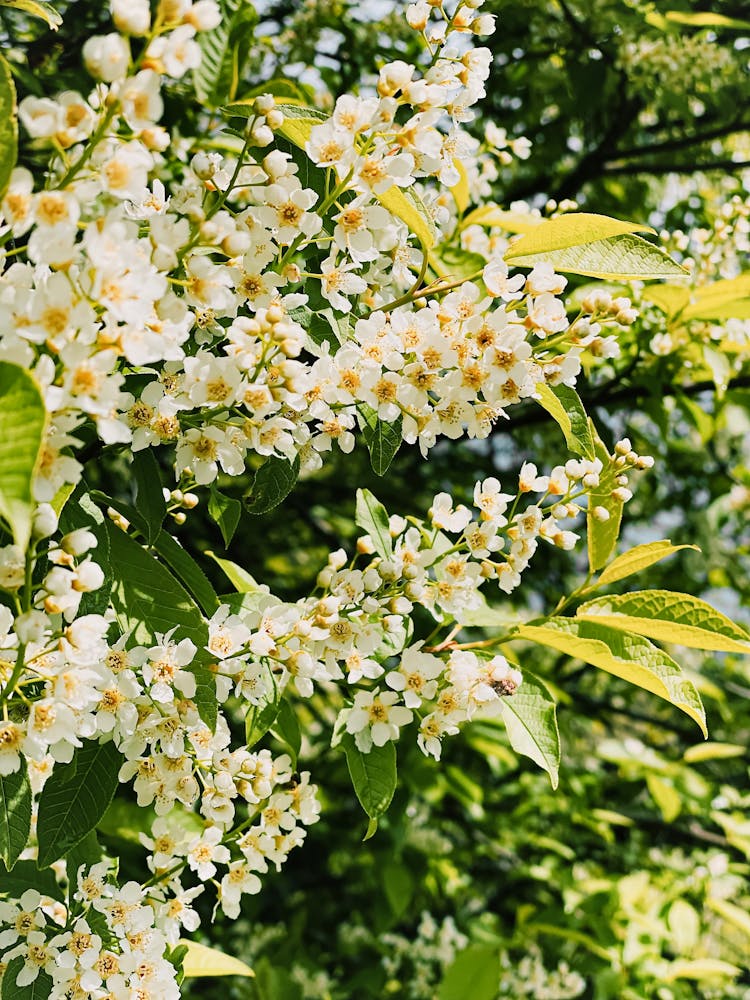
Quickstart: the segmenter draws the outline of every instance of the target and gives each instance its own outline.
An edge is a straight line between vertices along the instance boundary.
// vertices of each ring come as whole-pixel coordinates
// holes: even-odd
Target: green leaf
[[[212,732],[215,731],[218,718],[218,704],[216,692],[216,682],[213,672],[206,666],[198,662],[193,662],[187,669],[196,679],[196,689],[193,699],[202,720]]]
[[[723,981],[729,978],[735,978],[741,975],[743,970],[737,966],[721,960],[712,958],[698,958],[700,959],[686,960],[680,959],[672,962],[665,968],[661,975],[665,983],[670,983],[680,979],[685,979],[697,981]]]
[[[290,750],[292,758],[292,765],[296,768],[297,760],[301,746],[301,732],[296,712],[288,700],[281,698],[279,710],[272,728],[274,733]]]
[[[620,235],[579,246],[569,246],[565,248],[521,255],[517,249],[524,240],[536,235],[536,231],[520,240],[505,257],[513,266],[532,267],[541,262],[550,263],[557,272],[571,273],[606,279],[633,280],[657,279],[684,275],[688,271],[675,261],[660,247],[638,236],[630,234]]]
[[[438,1000],[493,1000],[497,999],[501,969],[499,947],[490,945],[478,944],[470,946],[458,954],[446,971],[438,991]]]
[[[386,742],[381,748],[374,745],[369,753],[362,753],[357,747],[352,736],[346,733],[341,741],[355,793],[366,814],[373,820],[377,820],[387,809],[392,799],[397,784],[396,751],[392,742]]]
[[[280,710],[282,702],[276,681],[270,667],[266,664],[264,668],[270,681],[270,691],[259,704],[250,706],[245,718],[245,735],[247,748],[252,748],[272,727]]]
[[[505,254],[505,259],[516,261],[521,258],[587,245],[623,235],[639,232],[656,233],[650,226],[589,213],[568,213],[555,218],[543,220],[518,240],[513,243]]]
[[[112,586],[112,572],[109,541],[102,512],[86,491],[85,483],[81,482],[75,489],[69,501],[62,510],[59,523],[60,531],[66,533],[85,527],[94,534],[98,541],[93,556],[102,569],[105,577],[103,585],[95,591],[83,593],[78,614],[104,614],[108,607]]]
[[[65,854],[66,872],[69,883],[68,894],[70,898],[77,887],[77,874],[82,865],[86,870],[101,861],[103,852],[98,840],[95,830],[92,830],[69,851]]]
[[[392,859],[386,862],[382,870],[382,880],[385,894],[394,917],[398,920],[406,911],[413,897],[415,888],[415,878],[410,869],[405,864]]]
[[[299,983],[295,982],[287,969],[278,965],[272,965],[265,955],[258,960],[256,967],[257,980],[256,981],[257,993],[259,1000],[303,1000],[303,990]]]
[[[40,795],[38,824],[39,866],[46,867],[69,852],[95,827],[104,814],[112,799],[118,784],[118,775],[123,759],[112,742],[85,741],[74,752],[73,758],[69,764],[56,764]]]
[[[252,593],[261,589],[261,585],[245,570],[232,561],[219,557],[209,550],[205,554],[212,558],[223,571],[237,591],[240,593]]]
[[[193,596],[204,611],[209,616],[215,612],[220,603],[213,587],[199,566],[175,537],[166,530],[162,530],[156,539],[153,547]]]
[[[671,823],[678,817],[682,809],[682,799],[671,782],[650,771],[646,776],[646,783],[652,798],[659,809],[665,822]]]
[[[0,0],[0,6],[9,7],[18,10],[45,21],[52,30],[57,30],[62,23],[62,17],[50,3],[39,0]]]
[[[389,519],[386,509],[368,489],[357,489],[355,522],[371,539],[376,551],[383,559],[387,560],[391,558],[393,554],[392,540],[389,528]]]
[[[298,454],[293,462],[274,456],[270,457],[257,471],[251,488],[244,498],[246,511],[253,514],[263,514],[273,509],[281,503],[292,490],[299,475],[300,462]]]
[[[223,494],[213,486],[209,495],[208,510],[209,515],[219,527],[226,547],[229,546],[237,528],[242,510],[242,505],[240,501]]]
[[[200,65],[193,71],[193,80],[197,96],[201,102],[215,108],[234,97],[250,47],[249,42],[257,22],[257,14],[249,0],[220,0],[221,21],[215,28],[198,34],[198,40],[202,53]]]
[[[684,712],[695,721],[706,736],[705,714],[700,697],[693,683],[685,677],[677,663],[667,654],[643,637],[591,622],[562,618],[550,618],[542,625],[522,625],[517,632],[517,636],[546,646],[593,665],[663,698]]]
[[[384,476],[402,443],[402,419],[400,415],[396,421],[386,422],[379,418],[376,411],[367,404],[359,404],[358,411],[361,417],[361,430],[370,454],[371,465],[377,476]]]
[[[750,915],[745,910],[725,899],[714,897],[706,897],[705,902],[708,907],[718,914],[725,920],[743,932],[746,936],[750,937]]]
[[[40,970],[35,980],[27,986],[18,986],[16,982],[18,975],[24,967],[25,963],[23,956],[18,956],[9,963],[5,971],[2,981],[2,990],[1,994],[2,1000],[48,1000],[52,992],[53,984],[52,978],[44,970]]]
[[[611,584],[636,573],[683,549],[701,550],[696,546],[687,544],[673,545],[669,539],[638,545],[617,557],[604,569],[596,582],[597,587]]]
[[[46,896],[59,901],[64,901],[65,895],[52,869],[39,869],[35,861],[27,860],[17,861],[11,872],[6,870],[0,860],[0,895],[4,894],[11,898],[18,899],[29,888],[36,889],[42,896]]]
[[[0,515],[6,519],[11,529],[15,543],[25,550],[30,540],[32,514],[35,506],[32,494],[32,484],[45,432],[46,412],[42,397],[36,382],[31,375],[19,366],[0,361]],[[0,105],[2,101],[2,81],[0,73]],[[2,151],[2,134],[0,125],[0,154]]]
[[[494,204],[488,204],[475,209],[463,220],[462,229],[472,225],[485,226],[489,228],[496,227],[511,233],[528,233],[535,229],[545,221],[540,216],[529,213],[507,211]]]
[[[185,977],[215,977],[232,975],[251,978],[255,975],[252,969],[243,962],[216,949],[210,948],[193,941],[182,941],[179,943],[187,948],[182,964]]]
[[[142,516],[146,526],[146,538],[149,544],[153,543],[161,530],[167,510],[162,487],[160,469],[152,448],[146,448],[135,453],[132,459],[132,466],[137,488],[135,507]]]
[[[134,641],[146,645],[152,645],[157,633],[166,633],[177,625],[181,635],[190,637],[200,649],[207,644],[207,630],[198,607],[187,592],[168,570],[146,550],[125,532],[108,521],[107,532],[109,538],[113,577],[112,604],[123,633],[132,627]]]
[[[595,455],[602,461],[603,466],[599,486],[589,492],[587,516],[587,537],[589,564],[591,572],[601,569],[607,562],[615,549],[619,535],[624,503],[611,495],[617,484],[616,480],[618,473],[614,465],[613,460],[591,424],[592,435],[594,440]],[[608,520],[600,521],[592,513],[598,507],[604,508],[609,514]]]
[[[667,21],[697,28],[724,28],[745,31],[750,30],[750,21],[733,18],[717,13],[702,12],[667,11],[664,15]]]
[[[718,742],[705,742],[688,748],[683,755],[683,760],[687,763],[697,763],[709,760],[724,759],[745,756],[748,752],[747,747],[742,745]]]
[[[30,831],[32,794],[28,776],[26,761],[22,754],[19,769],[7,775],[0,775],[0,855],[7,869],[12,869],[26,845]]]
[[[501,698],[502,715],[511,745],[515,751],[530,758],[548,773],[553,788],[557,788],[561,753],[555,703],[545,686],[531,674],[524,672],[522,683],[513,695]]]
[[[688,594],[659,590],[644,590],[621,595],[612,595],[596,598],[580,606],[576,613],[577,618],[632,632],[662,641],[700,649],[750,654],[750,633],[705,602]]]
[[[11,174],[17,160],[18,142],[16,95],[15,87],[9,66],[6,60],[0,54],[0,199],[4,196],[7,190]]]
[[[590,460],[595,459],[595,448],[588,417],[579,396],[575,390],[565,385],[551,387],[542,382],[537,385],[536,390],[538,401],[543,408],[549,412],[562,429],[568,448],[576,454]]]

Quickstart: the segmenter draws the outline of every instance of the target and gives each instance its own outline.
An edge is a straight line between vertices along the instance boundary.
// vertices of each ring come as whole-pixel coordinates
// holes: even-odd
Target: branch
[[[660,175],[673,173],[680,174],[691,174],[716,170],[726,170],[733,171],[750,168],[750,160],[737,161],[730,159],[720,159],[709,162],[684,164],[657,164],[653,163],[633,164],[627,164],[609,167],[605,164],[601,171],[604,176],[645,174]]]
[[[636,146],[619,151],[618,156],[623,159],[633,158],[654,153],[668,152],[694,145],[716,138],[727,136],[739,132],[750,131],[750,121],[736,120],[703,132],[641,146]]]

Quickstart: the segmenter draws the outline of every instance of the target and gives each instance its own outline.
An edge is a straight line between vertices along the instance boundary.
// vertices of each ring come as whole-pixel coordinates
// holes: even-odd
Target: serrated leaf
[[[45,432],[46,412],[40,391],[34,378],[20,366],[0,361],[0,515],[7,520],[16,544],[25,550],[30,539],[32,515],[35,505],[32,493],[32,484]],[[0,73],[0,115],[2,115],[2,77]],[[0,124],[0,155],[2,152],[2,128]]]
[[[500,962],[500,952],[497,946],[479,944],[470,946],[458,954],[447,969],[440,985],[438,993],[439,1000],[495,1000],[498,994],[501,967]]]
[[[589,491],[587,515],[587,542],[590,571],[594,572],[602,568],[608,561],[615,549],[619,535],[624,505],[623,502],[613,497],[612,492],[616,487],[617,471],[614,466],[612,458],[590,423],[594,444],[595,456],[602,461],[603,467],[598,488]],[[609,517],[606,521],[599,521],[592,512],[599,506],[608,511]]]
[[[0,775],[0,856],[8,870],[13,868],[26,845],[30,831],[32,795],[25,756],[21,755],[20,766],[16,771],[6,775]]]
[[[257,471],[251,488],[244,498],[245,507],[248,512],[254,514],[260,514],[268,512],[280,504],[292,490],[299,476],[300,460],[297,454],[292,462],[272,455]]]
[[[162,530],[157,537],[153,546],[154,549],[182,583],[191,593],[203,610],[209,617],[218,609],[219,601],[213,587],[203,571],[175,537],[166,530]]]
[[[681,550],[688,549],[700,551],[698,546],[687,544],[673,545],[669,539],[638,545],[617,557],[603,570],[596,582],[597,587],[611,584],[636,573],[656,563]]]
[[[60,901],[65,900],[65,894],[52,869],[39,869],[35,861],[29,860],[16,861],[12,871],[8,871],[0,860],[0,894],[16,899],[20,898],[27,889],[31,888],[35,889],[42,895]]]
[[[700,697],[693,683],[685,677],[677,663],[666,653],[641,636],[625,632],[586,620],[563,618],[550,618],[542,625],[522,625],[517,632],[517,636],[546,646],[593,665],[663,698],[692,718],[706,735],[705,714]]]
[[[502,715],[511,745],[515,751],[531,759],[548,773],[553,788],[557,788],[560,759],[560,741],[557,723],[555,702],[543,684],[531,674],[524,672],[522,683],[514,694],[501,699]]]
[[[657,640],[700,649],[750,654],[750,634],[706,602],[687,594],[661,590],[644,590],[621,595],[613,595],[596,598],[580,606],[576,613],[577,618],[650,637]]]
[[[392,799],[397,784],[396,751],[392,742],[387,742],[381,747],[374,745],[369,753],[364,753],[358,749],[352,736],[347,733],[341,738],[341,745],[345,753],[349,772],[355,793],[366,814],[373,820],[377,820],[387,809]]]
[[[505,259],[516,261],[520,258],[588,245],[621,236],[638,232],[655,233],[650,226],[589,213],[568,213],[555,218],[543,220],[520,239],[514,242],[505,254]]]
[[[518,244],[505,257],[513,266],[530,268],[541,262],[550,263],[557,272],[571,273],[606,279],[627,280],[638,280],[655,279],[679,276],[687,273],[686,269],[676,262],[661,247],[633,234],[624,234],[584,245],[521,255],[516,252]],[[537,234],[531,233],[526,239]]]
[[[356,495],[355,522],[371,539],[376,551],[383,559],[387,560],[391,558],[393,553],[393,545],[389,527],[389,519],[386,509],[368,489],[358,489]]]
[[[26,964],[23,956],[18,956],[10,961],[3,975],[1,996],[3,1000],[48,1000],[52,992],[53,986],[53,980],[44,970],[40,970],[35,980],[26,986],[17,986],[17,977]]]
[[[535,387],[539,404],[555,419],[563,432],[568,448],[576,454],[590,460],[595,459],[595,448],[588,417],[576,390],[564,385],[552,387],[542,382]]]
[[[18,140],[16,94],[15,87],[9,66],[4,57],[0,54],[0,199],[4,196],[7,189],[12,171],[16,164],[18,149]]]
[[[370,454],[371,465],[375,473],[379,476],[385,475],[402,443],[402,419],[400,415],[395,422],[387,422],[380,419],[374,409],[366,404],[359,404],[358,411],[361,417],[361,430]]]
[[[31,16],[45,21],[51,29],[56,31],[62,23],[62,17],[51,4],[42,0],[0,0],[0,6],[9,7],[26,13]]]
[[[221,21],[215,28],[198,34],[198,43],[202,52],[200,65],[192,72],[196,93],[200,101],[214,108],[233,98],[249,48],[248,41],[257,21],[255,9],[248,0],[220,0],[221,12]]]
[[[160,469],[152,448],[137,451],[132,458],[132,466],[137,488],[135,507],[143,518],[147,529],[146,536],[148,543],[152,544],[161,530],[167,510],[162,487]]]
[[[231,975],[252,978],[255,974],[252,969],[243,962],[216,949],[191,941],[183,941],[179,943],[187,948],[182,961],[183,972],[186,978],[227,976]]]
[[[112,800],[118,784],[118,773],[123,759],[112,742],[84,741],[82,745],[75,749],[72,761],[67,764],[56,764],[41,793],[37,829],[39,848],[38,866],[46,867],[69,852],[96,826]]]
[[[188,636],[201,650],[207,643],[207,631],[199,608],[184,588],[164,566],[131,537],[111,523],[107,522],[107,534],[109,539],[113,576],[112,603],[119,624],[123,632],[133,629],[132,637],[135,642],[145,645],[153,645],[157,633],[165,633],[177,626],[179,637]]]

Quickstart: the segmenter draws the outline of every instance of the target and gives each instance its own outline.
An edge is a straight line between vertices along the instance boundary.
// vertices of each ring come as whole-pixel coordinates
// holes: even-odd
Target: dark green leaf
[[[242,510],[242,505],[239,500],[226,496],[213,487],[209,495],[208,508],[209,515],[219,527],[226,547],[229,546],[237,528]]]
[[[51,994],[53,982],[50,976],[42,970],[38,974],[36,979],[29,985],[20,987],[16,984],[17,976],[24,967],[25,963],[23,956],[18,956],[11,961],[5,971],[2,982],[2,1000],[48,1000]]]
[[[299,456],[296,456],[293,462],[272,455],[260,468],[255,475],[252,487],[244,499],[247,511],[253,514],[260,514],[268,512],[280,504],[292,490],[298,478],[300,465]]]
[[[233,100],[249,50],[249,42],[258,19],[254,8],[247,0],[220,0],[222,20],[214,29],[199,33],[198,42],[202,51],[201,64],[194,70],[193,77],[196,93],[200,101],[214,108],[228,101]]]
[[[112,742],[86,741],[74,751],[73,760],[68,764],[57,764],[41,793],[38,818],[39,866],[45,867],[66,854],[94,829],[108,807],[118,785],[118,773],[123,759]]]
[[[21,755],[19,769],[7,775],[0,775],[0,856],[8,869],[12,869],[26,845],[30,829],[32,796],[25,757]]]
[[[7,871],[0,861],[0,893],[15,899],[19,898],[29,888],[36,889],[40,894],[61,901],[65,900],[64,893],[52,869],[39,869],[34,861],[28,860],[17,861],[11,872]]]
[[[268,666],[263,667],[267,673],[267,678],[270,682],[270,691],[261,703],[250,707],[245,719],[246,743],[248,748],[254,746],[272,727],[280,709],[281,700],[273,674]]]
[[[301,736],[299,724],[296,713],[290,702],[282,698],[280,702],[279,709],[273,727],[274,734],[288,747],[291,752],[293,767],[296,767],[301,744]]]
[[[369,753],[362,753],[357,747],[352,736],[347,733],[342,739],[341,744],[346,755],[347,764],[354,789],[358,799],[367,815],[372,819],[378,819],[387,809],[395,792],[397,777],[395,745],[390,741],[379,747],[374,745]]]
[[[200,567],[176,539],[167,530],[162,530],[156,539],[153,547],[179,578],[192,594],[205,613],[210,616],[216,611],[219,601],[214,589]]]
[[[394,422],[386,422],[378,418],[376,411],[367,404],[360,404],[359,411],[362,418],[362,433],[370,453],[371,465],[377,475],[382,476],[386,473],[402,442],[402,419],[400,415]]]
[[[153,543],[161,529],[167,510],[162,487],[160,469],[152,448],[147,448],[134,453],[132,464],[135,477],[137,490],[135,507],[144,518],[146,525],[146,538],[149,544]]]
[[[66,868],[69,884],[69,896],[73,893],[77,886],[77,874],[82,865],[86,870],[102,860],[102,849],[98,841],[95,830],[92,830],[65,855]]]

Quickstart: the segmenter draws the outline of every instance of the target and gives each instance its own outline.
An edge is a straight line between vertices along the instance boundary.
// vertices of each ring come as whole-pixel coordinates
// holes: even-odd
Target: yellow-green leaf
[[[541,262],[549,262],[557,272],[571,273],[606,279],[627,280],[634,279],[640,280],[673,277],[687,273],[685,268],[672,259],[665,250],[639,236],[628,233],[581,245],[568,246],[562,249],[520,254],[517,249],[525,240],[537,236],[535,232],[523,238],[504,256],[513,266],[532,267]]]
[[[689,304],[691,296],[691,289],[683,285],[662,284],[644,289],[642,293],[643,299],[654,304],[669,316],[674,316]]]
[[[687,763],[696,763],[709,760],[733,758],[743,756],[748,752],[745,746],[734,744],[718,742],[708,742],[687,748],[682,759]]]
[[[613,595],[596,598],[580,606],[576,614],[578,618],[649,637],[657,640],[700,649],[750,654],[750,636],[746,630],[705,602],[688,594],[659,590],[645,590],[622,595]]]
[[[604,569],[596,582],[597,587],[611,584],[636,573],[683,549],[692,549],[700,552],[698,546],[687,544],[673,545],[670,540],[662,540],[638,545],[617,557]]]
[[[750,914],[736,905],[724,899],[709,896],[706,900],[706,905],[715,912],[750,937]]]
[[[610,558],[616,546],[619,534],[624,504],[612,494],[617,485],[617,474],[612,458],[590,422],[590,428],[594,444],[595,456],[601,460],[603,466],[598,487],[589,493],[587,517],[587,541],[590,571],[594,572],[602,568]],[[609,518],[603,521],[594,516],[594,510],[600,507],[607,511]]]
[[[593,459],[595,455],[595,447],[587,415],[580,399],[575,390],[565,385],[551,387],[542,381],[536,385],[536,395],[539,403],[555,420],[563,432],[568,448],[575,453],[587,459]]]
[[[7,521],[17,545],[25,550],[30,538],[32,513],[35,505],[32,492],[32,485],[43,440],[46,420],[46,411],[39,387],[33,377],[21,367],[7,362],[0,362],[0,515]]]
[[[453,164],[459,175],[459,179],[457,183],[450,188],[451,192],[454,198],[459,214],[463,214],[469,206],[471,198],[468,175],[464,166],[460,159],[455,158]]]
[[[531,231],[515,242],[505,255],[507,260],[515,260],[529,256],[591,244],[622,235],[638,232],[655,233],[649,226],[590,213],[570,213],[551,219],[544,220]]]
[[[62,22],[62,17],[50,3],[39,0],[0,0],[0,5],[18,10],[45,21],[49,27],[56,31]]]
[[[672,982],[678,979],[686,979],[699,981],[717,979],[734,978],[741,974],[742,970],[738,967],[722,960],[706,958],[691,960],[678,960],[670,963],[663,975],[664,982]]]
[[[537,228],[544,220],[539,216],[531,214],[504,210],[492,203],[478,208],[471,212],[463,221],[462,229],[472,225],[478,225],[490,228],[497,227],[511,233],[527,233]]]
[[[694,685],[683,674],[679,666],[670,656],[643,637],[598,624],[566,618],[551,618],[542,625],[523,625],[516,631],[517,637],[541,644],[593,665],[663,698],[690,716],[706,735],[705,714],[700,697]]]
[[[543,683],[526,671],[523,682],[514,695],[502,699],[501,706],[503,718],[511,745],[515,751],[528,757],[549,774],[553,789],[557,788],[560,759],[560,740],[556,717],[555,703]]]
[[[17,119],[16,96],[15,88],[9,66],[6,60],[0,55],[0,198],[4,196],[7,189],[12,171],[16,163],[17,155]]]
[[[181,941],[180,944],[188,948],[183,960],[183,969],[185,977],[212,977],[233,975],[250,978],[255,975],[252,969],[243,962],[218,950],[190,941]]]
[[[722,280],[697,288],[693,293],[692,302],[685,307],[682,316],[685,320],[691,319],[708,320],[730,318],[746,318],[750,313],[750,274],[744,274],[732,279]]]
[[[651,795],[659,809],[665,822],[671,823],[679,816],[682,806],[681,798],[671,783],[650,771],[646,776],[647,786]]]
[[[746,31],[750,29],[750,21],[733,18],[718,13],[704,12],[667,11],[664,16],[667,21],[692,27],[708,29],[713,28],[726,28]]]

